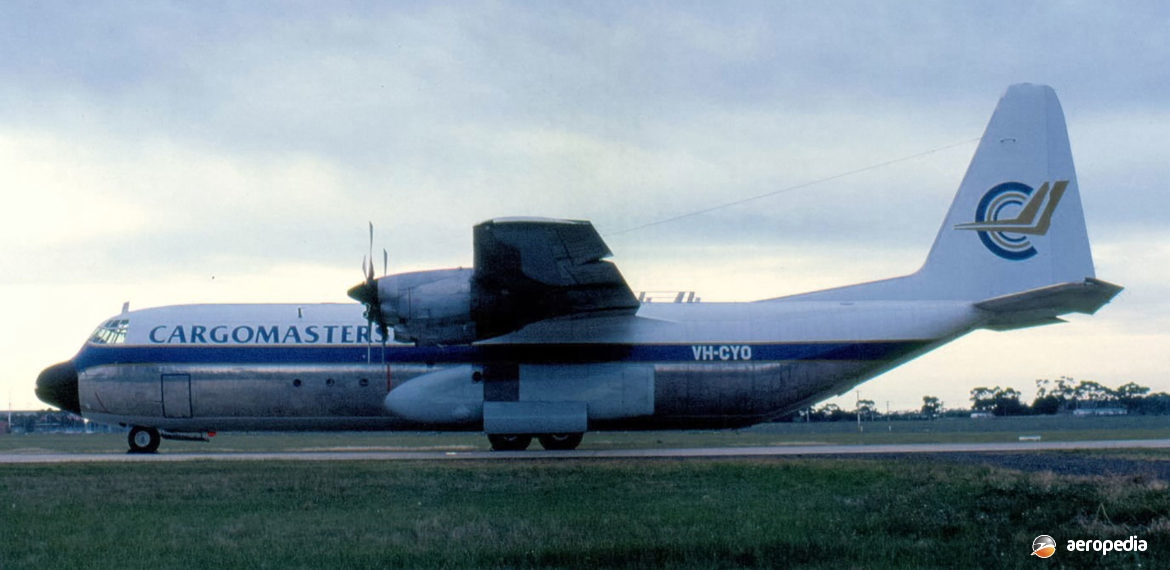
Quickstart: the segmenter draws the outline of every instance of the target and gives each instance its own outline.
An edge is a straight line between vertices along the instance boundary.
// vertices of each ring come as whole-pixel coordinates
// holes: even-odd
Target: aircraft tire
[[[545,450],[555,451],[566,450],[573,450],[577,448],[581,442],[584,434],[580,433],[569,433],[567,434],[548,434],[540,435],[539,438],[541,445]]]
[[[161,440],[160,432],[154,428],[139,426],[133,426],[128,435],[129,449],[129,453],[156,453],[159,447]]]
[[[527,449],[531,443],[532,439],[532,435],[506,434],[489,434],[488,438],[493,451],[523,451]]]

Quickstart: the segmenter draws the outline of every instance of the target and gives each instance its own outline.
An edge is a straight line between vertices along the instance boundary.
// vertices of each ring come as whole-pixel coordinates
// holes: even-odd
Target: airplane
[[[220,430],[460,430],[486,433],[493,450],[525,450],[535,437],[546,450],[575,449],[588,431],[745,427],[774,419],[833,396],[977,329],[1007,330],[1057,323],[1068,313],[1094,314],[1123,288],[1096,278],[1062,109],[1052,87],[1017,83],[1001,97],[922,267],[910,275],[747,303],[640,303],[612,261],[609,248],[589,221],[536,218],[498,218],[474,226],[474,267],[421,271],[374,277],[372,255],[362,264],[366,279],[348,291],[358,303],[318,304],[176,305],[123,312],[103,322],[73,358],[45,369],[37,379],[37,395],[43,401],[96,422],[127,426],[130,452],[156,452],[162,439],[201,439]]]

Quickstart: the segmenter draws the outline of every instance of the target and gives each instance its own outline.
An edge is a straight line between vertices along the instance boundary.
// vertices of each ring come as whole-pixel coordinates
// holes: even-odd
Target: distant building
[[[1127,409],[1123,408],[1083,408],[1072,411],[1073,415],[1078,417],[1093,416],[1112,416],[1127,415]]]

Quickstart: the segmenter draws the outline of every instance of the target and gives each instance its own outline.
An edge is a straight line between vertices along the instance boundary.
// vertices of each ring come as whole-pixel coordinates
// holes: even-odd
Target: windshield
[[[91,336],[89,342],[95,344],[120,344],[125,342],[126,337],[129,325],[129,320],[124,318],[114,318],[106,321],[95,330]]]

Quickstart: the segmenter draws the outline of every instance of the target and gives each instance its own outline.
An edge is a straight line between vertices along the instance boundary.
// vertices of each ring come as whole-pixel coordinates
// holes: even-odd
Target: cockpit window
[[[90,339],[90,343],[97,344],[121,344],[125,342],[126,337],[129,325],[129,320],[122,318],[114,318],[106,321],[95,330]]]

